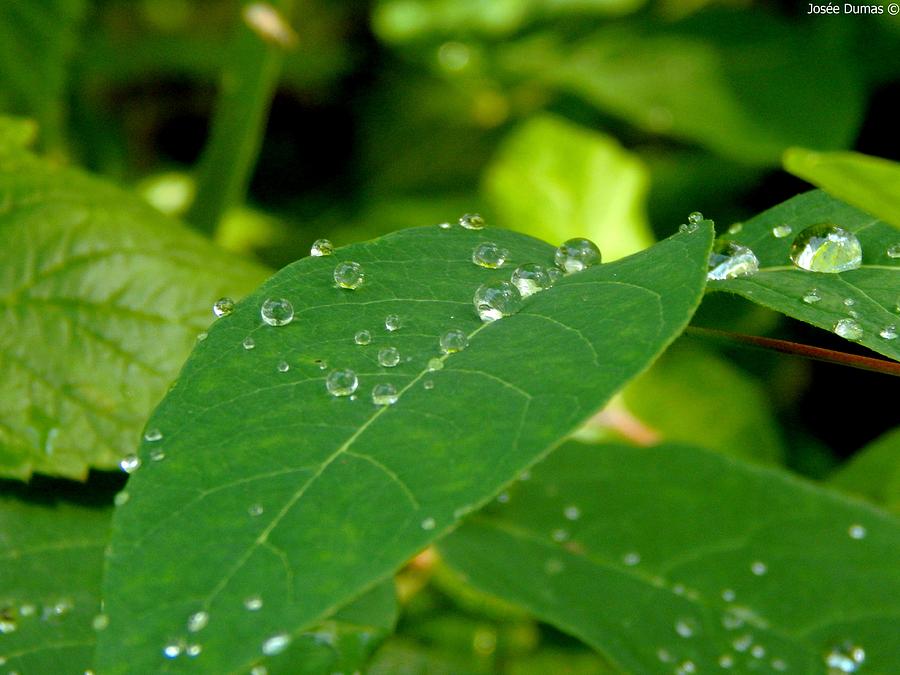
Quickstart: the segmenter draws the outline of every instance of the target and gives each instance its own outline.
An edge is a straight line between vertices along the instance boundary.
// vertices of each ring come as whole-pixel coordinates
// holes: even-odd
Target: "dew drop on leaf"
[[[850,340],[860,340],[863,336],[864,332],[861,326],[853,318],[846,318],[836,322],[833,329],[834,333],[843,338]]]
[[[260,610],[263,606],[263,602],[262,598],[258,595],[252,595],[247,597],[243,601],[243,605],[246,610],[251,611],[256,611]]]
[[[814,304],[820,302],[822,298],[818,289],[812,288],[806,292],[802,298],[803,302],[807,304]]]
[[[866,529],[863,525],[859,524],[852,524],[848,529],[848,535],[853,539],[860,540],[865,538],[867,533]]]
[[[744,634],[744,635],[737,637],[732,641],[732,645],[735,650],[739,652],[744,652],[748,650],[751,646],[753,641],[753,636],[749,634]]]
[[[545,561],[544,568],[545,572],[549,575],[555,575],[561,573],[564,569],[564,563],[556,558],[551,558]]]
[[[784,238],[790,235],[793,231],[791,225],[783,224],[772,228],[771,232],[774,237],[780,239]]]
[[[733,224],[728,228],[727,233],[733,235],[738,234],[742,231],[743,227],[743,223],[738,222]]]
[[[634,566],[639,564],[641,560],[640,553],[633,551],[624,554],[622,558],[623,563],[627,566]]]
[[[190,632],[198,632],[208,625],[209,615],[206,611],[199,611],[188,616],[187,625],[187,630]]]
[[[443,369],[444,363],[442,359],[435,357],[428,360],[427,367],[427,371],[435,371]]]
[[[468,345],[468,337],[464,331],[457,329],[452,329],[443,333],[439,339],[439,345],[442,353],[447,354],[451,354],[459,352],[465,349]]]
[[[380,406],[392,405],[397,402],[399,395],[395,385],[388,383],[380,383],[373,387],[371,395],[373,403]]]
[[[719,667],[727,669],[733,667],[734,663],[734,659],[732,655],[727,653],[720,655],[718,661]]]
[[[423,383],[423,388],[427,390],[430,390],[434,388],[434,382],[431,380],[425,380]]]
[[[716,241],[708,260],[707,280],[724,280],[753,275],[759,270],[759,262],[753,251],[749,248],[731,241]]]
[[[729,588],[727,588],[722,590],[721,597],[724,601],[728,602],[732,602],[736,599],[736,594],[734,590]]]
[[[473,297],[473,302],[480,319],[484,322],[490,322],[515,313],[522,307],[522,298],[517,288],[508,281],[497,281],[481,285],[476,291]]]
[[[773,669],[777,671],[785,671],[788,667],[786,662],[782,659],[775,658],[769,663]]]
[[[554,529],[551,534],[551,538],[556,542],[560,543],[564,542],[568,540],[570,535],[568,531],[562,528]]]
[[[139,469],[141,465],[141,461],[140,458],[133,454],[129,454],[122,458],[119,463],[121,470],[129,474],[133,473]]]
[[[265,640],[262,646],[262,653],[266,655],[275,655],[284,651],[289,645],[291,641],[291,637],[286,633],[279,633]]]
[[[900,258],[900,243],[896,243],[891,245],[886,249],[886,253],[889,258],[896,259]]]
[[[144,439],[149,442],[156,442],[162,439],[163,435],[160,430],[155,428],[151,428],[146,431],[144,435]]]
[[[566,519],[573,521],[580,519],[581,513],[580,508],[574,505],[569,506],[565,507],[563,512]]]
[[[471,230],[480,230],[484,228],[485,224],[484,218],[480,214],[474,213],[469,214],[465,214],[459,218],[459,223],[463,228]]]
[[[673,657],[671,653],[667,649],[663,648],[659,648],[657,651],[657,657],[659,661],[664,663],[668,663],[673,661]]]
[[[260,504],[256,503],[248,507],[248,512],[250,516],[256,517],[260,515],[264,512],[264,507]]]
[[[160,449],[155,449],[151,451],[149,456],[152,461],[156,462],[164,460],[166,456],[164,450]]]
[[[367,330],[362,330],[357,332],[354,336],[354,340],[355,344],[363,346],[370,344],[372,338],[371,333]]]
[[[400,361],[400,353],[398,349],[392,346],[380,349],[377,356],[379,365],[383,367],[396,367]]]
[[[284,298],[269,298],[264,301],[260,309],[260,314],[263,321],[270,326],[280,327],[288,324],[293,320],[294,314],[293,306],[290,301]]]
[[[290,365],[285,361],[280,361],[277,366],[278,373],[279,372],[288,372],[290,368]]]
[[[197,338],[197,341],[201,342],[206,340],[208,336],[208,333],[204,331],[198,334],[196,340]]]
[[[698,211],[694,211],[696,212],[691,212],[688,216],[688,222],[691,224],[699,224],[704,218],[703,214]]]
[[[893,324],[884,327],[879,333],[880,337],[887,340],[894,340],[898,337],[898,333],[897,326]]]
[[[752,647],[750,652],[753,657],[757,659],[761,659],[765,656],[766,652],[765,648],[761,645],[757,644]]]
[[[689,675],[697,671],[696,665],[693,661],[687,660],[678,665],[675,671],[676,675]]]
[[[324,238],[316,239],[310,248],[310,255],[314,257],[320,257],[332,255],[334,251],[334,247],[331,241]]]
[[[402,321],[400,317],[395,314],[391,314],[386,317],[384,322],[385,328],[388,332],[393,332],[397,330],[402,327]]]
[[[806,228],[797,235],[791,246],[789,255],[791,260],[798,268],[813,272],[836,273],[860,268],[862,261],[862,250],[859,240],[852,232],[833,224],[818,224]]]
[[[865,661],[866,657],[864,649],[860,646],[855,644],[850,641],[845,641],[830,648],[824,655],[824,661],[830,675],[837,675],[843,673],[853,673],[859,671]]]
[[[254,338],[248,336],[243,340],[242,345],[245,350],[251,350],[255,348],[255,342]]]
[[[104,630],[108,627],[109,623],[109,616],[105,614],[101,613],[94,616],[91,623],[92,628],[96,631],[100,631]]]
[[[335,369],[329,373],[326,379],[326,389],[331,396],[340,397],[350,396],[355,393],[358,387],[358,379],[356,374],[353,370],[347,369]]]
[[[365,281],[365,274],[361,264],[351,261],[340,262],[334,269],[333,277],[337,286],[345,289],[354,290],[360,287]]]
[[[436,525],[436,521],[433,517],[430,517],[423,519],[420,525],[423,530],[429,531],[435,529]]]
[[[534,294],[551,287],[553,283],[550,272],[546,267],[535,263],[527,263],[517,267],[513,272],[511,276],[511,283],[516,286],[523,298],[529,297]]]
[[[113,501],[115,506],[122,506],[128,502],[130,498],[130,494],[126,491],[119,491],[114,497]]]
[[[452,225],[450,222],[445,221],[438,224],[439,229],[447,230],[451,229]]]
[[[230,297],[222,297],[213,304],[212,311],[216,317],[222,317],[230,315],[234,311],[235,303]]]
[[[202,645],[194,643],[187,646],[184,652],[190,657],[195,657],[199,655],[202,651]]]
[[[765,575],[768,571],[768,567],[765,562],[761,561],[754,561],[751,565],[751,571],[754,575],[759,576]]]
[[[183,653],[184,647],[183,643],[179,642],[173,642],[166,644],[163,648],[163,654],[166,658],[173,659],[178,657]]]
[[[508,250],[492,242],[482,242],[473,249],[471,258],[473,263],[481,267],[489,269],[496,269],[502,267],[510,255]]]
[[[583,238],[574,238],[566,241],[557,248],[554,259],[556,266],[567,274],[579,272],[601,262],[601,254],[599,248],[590,240]]]

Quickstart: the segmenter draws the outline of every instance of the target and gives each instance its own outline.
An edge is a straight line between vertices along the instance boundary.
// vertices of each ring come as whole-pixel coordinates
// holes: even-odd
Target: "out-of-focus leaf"
[[[659,432],[664,439],[685,442],[728,455],[764,462],[778,463],[783,457],[783,446],[777,430],[778,426],[762,389],[750,376],[711,352],[681,342],[675,344],[646,372],[623,391],[623,399],[629,410],[642,421]]]
[[[786,170],[820,188],[835,197],[879,218],[885,222],[900,228],[900,164],[880,158],[853,152],[839,152],[823,153],[800,148],[790,148],[785,153],[783,161]]]
[[[900,541],[900,522],[882,511],[780,472],[687,446],[666,444],[651,448],[567,443],[532,471],[532,478],[513,487],[508,502],[478,514],[437,546],[448,563],[468,575],[471,584],[528,608],[541,618],[595,646],[624,672],[716,672],[723,662],[737,673],[765,669],[807,673],[825,673],[828,653],[836,660],[856,647],[864,650],[864,670],[881,673],[900,671],[900,654],[895,627],[900,617],[900,571],[895,560]]]
[[[896,428],[882,436],[855,454],[849,461],[830,476],[829,483],[840,489],[863,496],[896,513],[900,513],[900,428]]]
[[[38,129],[36,123],[30,119],[11,117],[0,115],[0,156],[8,155],[22,151],[33,143],[37,137]]]
[[[645,248],[653,242],[646,220],[644,208],[648,179],[647,172],[640,160],[625,149],[613,138],[578,126],[554,116],[542,115],[523,124],[505,140],[496,157],[486,170],[484,185],[487,197],[504,226],[550,241],[561,241],[578,236],[586,236],[598,244],[606,260],[612,260]]]
[[[199,334],[212,320],[211,304],[224,294],[238,298],[256,285],[269,273],[263,268],[227,254],[135,197],[77,170],[56,167],[24,152],[0,154],[0,352],[0,475],[25,479],[35,472],[81,479],[90,467],[113,469],[124,455],[134,451],[147,416],[166,390]]]
[[[900,302],[900,259],[889,257],[888,248],[900,242],[897,230],[880,220],[820,191],[812,191],[793,198],[760,214],[744,223],[740,231],[726,238],[751,249],[759,260],[759,271],[753,275],[708,283],[709,290],[736,293],[752,301],[829,331],[833,331],[838,321],[853,317],[863,332],[858,342],[879,353],[900,360],[900,340],[881,335],[888,327],[900,324],[897,309]],[[862,266],[858,269],[837,273],[810,272],[792,265],[789,254],[793,239],[807,227],[822,223],[833,223],[855,234],[862,247]],[[786,226],[792,229],[788,236],[776,237],[772,229]],[[802,299],[813,289],[817,290],[818,301],[806,302]]]

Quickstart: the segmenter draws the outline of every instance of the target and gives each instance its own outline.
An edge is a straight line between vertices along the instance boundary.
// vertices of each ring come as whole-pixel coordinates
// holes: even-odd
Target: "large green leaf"
[[[900,513],[900,426],[886,433],[859,451],[845,464],[829,477],[829,481],[834,487],[867,497],[874,502],[896,513]]]
[[[202,667],[208,672],[240,672],[263,660],[262,645],[274,634],[297,636],[325,614],[353,599],[476,508],[525,467],[544,455],[634,375],[646,367],[683,328],[700,298],[712,228],[707,221],[696,232],[679,234],[640,254],[563,278],[551,289],[529,298],[518,314],[482,325],[472,306],[473,291],[484,281],[508,278],[512,267],[523,262],[551,262],[552,246],[510,231],[417,228],[338,250],[333,257],[307,258],[285,268],[212,327],[149,422],[163,437],[140,448],[144,466],[130,478],[131,501],[116,514],[103,591],[112,623],[99,642],[97,667],[102,673],[183,671]],[[198,635],[204,646],[203,661],[165,660],[161,648],[197,610],[209,612],[209,626]],[[329,397],[324,384],[327,370],[350,367],[360,375],[358,399]],[[509,249],[511,258],[503,269],[487,270],[471,263],[472,247],[488,238]],[[296,318],[287,326],[273,327],[260,322],[261,303],[282,296],[292,301]],[[337,262],[361,262],[368,280],[357,291],[336,288],[331,274]],[[438,335],[454,326],[469,335],[466,350],[439,359]],[[374,407],[370,397],[374,384],[394,383],[401,397],[394,406]],[[398,348],[402,358],[395,368],[379,368],[376,355],[385,345]],[[267,610],[248,616],[240,599],[255,592],[264,594]],[[371,345],[354,345],[354,333],[364,329],[373,333]],[[385,317],[398,314],[403,325],[393,333],[385,331]],[[256,342],[252,350],[242,346],[248,336]],[[151,460],[159,449],[166,453],[163,461]]]
[[[784,154],[783,163],[786,170],[834,196],[895,226],[900,228],[900,164],[884,159],[853,152],[817,152],[800,148],[790,148]]]
[[[538,616],[595,646],[626,672],[708,672],[730,662],[738,673],[759,669],[809,673],[825,672],[824,656],[847,643],[865,650],[865,671],[884,673],[900,671],[900,653],[895,626],[900,618],[900,571],[895,562],[900,540],[900,523],[886,514],[777,471],[760,468],[713,453],[674,444],[645,448],[611,445],[590,446],[570,442],[533,471],[532,480],[514,485],[507,502],[478,515],[438,545],[448,563],[467,575],[475,586],[526,606]]]
[[[24,488],[0,494],[0,636],[0,662],[5,672],[38,673],[83,673],[90,667],[95,636],[94,621],[100,611],[100,589],[103,553],[109,530],[111,509],[36,498],[32,491],[23,499]]]
[[[486,171],[484,182],[488,198],[505,226],[550,241],[586,235],[599,245],[607,259],[612,260],[645,248],[653,242],[644,213],[648,176],[642,162],[612,138],[578,126],[553,116],[543,115],[531,119],[516,130],[504,142],[497,156]]]
[[[883,338],[880,333],[890,326],[900,326],[900,260],[889,256],[886,250],[900,241],[895,229],[872,216],[818,191],[813,191],[798,196],[762,213],[743,224],[739,232],[726,237],[753,250],[759,261],[759,271],[751,276],[710,282],[709,290],[734,292],[752,301],[829,331],[833,329],[839,320],[851,318],[854,314],[864,333],[858,342],[875,351],[900,360],[900,339]],[[860,269],[837,273],[810,272],[793,266],[788,255],[793,238],[808,226],[822,223],[833,223],[855,234],[861,243],[863,255]],[[791,227],[791,235],[778,238],[773,232],[773,227]],[[820,300],[812,303],[802,300],[811,289],[817,289]],[[849,299],[853,305],[844,304]]]
[[[59,168],[22,151],[0,155],[0,336],[0,475],[26,479],[33,471],[83,479],[89,467],[114,468],[124,454],[134,451],[145,419],[169,385],[197,337],[212,319],[211,304],[222,295],[240,296],[265,278],[265,269],[227,254],[127,193],[76,170]]]

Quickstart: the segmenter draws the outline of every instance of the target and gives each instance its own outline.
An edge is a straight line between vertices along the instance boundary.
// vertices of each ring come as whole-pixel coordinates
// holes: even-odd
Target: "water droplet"
[[[250,516],[256,517],[260,515],[264,512],[264,507],[260,504],[256,503],[248,507],[248,512]]]
[[[386,317],[384,324],[387,331],[392,332],[397,330],[402,327],[402,321],[400,317],[395,314],[391,314]]]
[[[245,350],[251,350],[255,348],[255,342],[254,338],[248,336],[243,340],[242,345]]]
[[[288,372],[290,368],[290,365],[285,361],[280,361],[277,366],[277,370],[280,372],[285,373],[283,372]]]
[[[479,266],[489,269],[496,269],[502,267],[510,254],[508,250],[492,242],[484,242],[479,244],[473,249],[471,258],[473,263]]]
[[[469,214],[465,214],[459,218],[459,223],[463,228],[471,230],[480,230],[484,228],[485,224],[484,218],[480,214],[474,213]]]
[[[326,379],[326,388],[329,394],[336,397],[349,396],[353,394],[358,387],[359,382],[356,374],[353,370],[347,369],[337,369],[330,372]],[[379,352],[379,361],[381,355]]]
[[[859,524],[852,524],[848,529],[848,535],[853,539],[860,540],[865,538],[867,533],[866,529],[863,525]]]
[[[843,304],[847,307],[851,307],[855,305],[857,301],[853,298],[849,297],[843,300]]]
[[[766,651],[764,646],[757,644],[752,647],[750,652],[753,657],[759,659],[764,658]]]
[[[359,263],[351,261],[339,263],[335,268],[333,274],[334,280],[338,287],[346,289],[354,290],[360,287],[365,281],[365,274],[362,267]]]
[[[551,287],[553,283],[549,269],[541,265],[533,263],[527,263],[517,267],[513,272],[511,276],[511,283],[516,286],[523,298],[529,297],[534,294]],[[560,272],[557,268],[555,271]]]
[[[678,230],[679,233],[691,233],[696,232],[700,225],[695,224],[688,224],[684,223],[679,225]]]
[[[841,337],[850,340],[860,340],[863,336],[864,332],[861,326],[852,318],[838,320],[833,329],[834,333]]]
[[[751,570],[753,574],[757,576],[761,576],[766,574],[768,570],[766,563],[759,561],[754,561],[751,565]]]
[[[733,667],[734,663],[734,659],[731,655],[726,653],[721,655],[718,660],[719,667],[727,669]]]
[[[151,428],[146,431],[144,435],[144,439],[149,442],[156,442],[162,439],[163,435],[159,429],[155,428]]]
[[[428,360],[427,367],[427,371],[435,371],[443,369],[444,363],[442,359],[437,357],[434,357]]]
[[[172,659],[176,658],[182,654],[184,650],[184,646],[183,642],[179,641],[170,643],[164,646],[163,653],[166,658]]]
[[[459,352],[465,349],[468,345],[468,338],[464,331],[457,329],[451,329],[441,335],[439,341],[441,352],[445,354],[451,354]]]
[[[425,380],[423,383],[423,388],[427,390],[430,390],[434,388],[434,382],[431,380]]]
[[[139,469],[141,465],[141,461],[140,458],[133,454],[129,454],[122,458],[119,463],[121,469],[125,472],[129,474],[133,473]]]
[[[793,231],[791,226],[786,224],[781,224],[783,225],[776,226],[772,228],[771,232],[774,237],[780,239],[784,238],[790,235]]]
[[[566,241],[558,247],[555,253],[555,265],[567,274],[579,272],[601,262],[601,254],[597,245],[585,238],[574,238]]]
[[[743,227],[743,223],[738,222],[733,224],[728,228],[727,233],[733,235],[738,234],[742,231]]]
[[[797,235],[791,246],[789,255],[794,265],[807,271],[829,273],[835,273],[860,268],[862,261],[862,250],[859,240],[852,232],[832,224],[818,224],[806,228]]]
[[[836,675],[840,673],[852,673],[857,672],[865,661],[866,656],[863,648],[849,641],[845,641],[840,644],[833,647],[824,655],[825,664],[828,668],[829,675]]]
[[[185,652],[188,656],[192,658],[198,656],[202,651],[202,645],[196,643],[187,646]]]
[[[325,370],[327,367],[327,362],[321,359],[315,359],[314,362],[318,367],[321,370]]]
[[[753,275],[759,270],[759,261],[752,250],[734,242],[718,240],[714,245],[708,260],[707,280],[724,280]]]
[[[436,522],[433,517],[429,517],[424,519],[421,523],[421,529],[428,531],[433,530],[436,526]]]
[[[657,657],[660,662],[667,663],[672,662],[673,658],[672,654],[666,649],[660,647],[657,651]]]
[[[373,403],[380,406],[391,405],[397,402],[399,395],[395,386],[389,383],[382,383],[374,386],[371,394]]]
[[[886,248],[886,253],[889,258],[895,259],[900,258],[900,243],[896,243]]]
[[[814,304],[820,302],[822,298],[818,289],[812,288],[806,292],[802,298],[803,302],[809,304]]]
[[[779,671],[783,671],[787,670],[787,663],[782,659],[775,658],[769,663],[773,669]]]
[[[355,344],[360,345],[369,345],[372,339],[371,333],[367,330],[362,330],[357,332],[354,336],[354,340]]]
[[[208,625],[209,615],[206,611],[199,611],[188,616],[187,625],[187,630],[190,632],[198,632]]]
[[[581,513],[580,508],[574,505],[566,506],[563,512],[566,519],[573,521],[580,519]]]
[[[109,623],[109,616],[105,614],[101,613],[94,616],[91,623],[92,628],[96,631],[104,630],[108,627]]]
[[[21,617],[26,617],[33,616],[37,610],[36,605],[29,603],[27,603],[20,606],[19,613]]]
[[[682,617],[677,620],[675,624],[675,631],[680,637],[689,638],[693,636],[698,631],[698,625],[696,620],[690,617]]]
[[[229,297],[222,297],[213,304],[212,311],[216,317],[221,317],[230,315],[234,310],[235,304],[234,300]]]
[[[392,346],[380,349],[377,356],[379,364],[384,367],[395,367],[400,362],[400,353],[398,349]]]
[[[737,637],[732,641],[732,645],[735,650],[742,653],[748,650],[752,644],[753,640],[753,636],[749,634],[744,634],[744,635]]]
[[[729,588],[727,588],[722,590],[721,595],[722,599],[727,602],[732,602],[736,599],[736,594],[734,590]]]
[[[291,637],[286,633],[279,633],[267,639],[262,646],[262,652],[266,655],[275,655],[284,651],[289,645],[291,641]]]
[[[623,563],[628,566],[634,566],[639,564],[641,560],[640,553],[632,551],[624,554],[622,558]]]
[[[263,606],[263,602],[262,598],[258,595],[252,595],[247,597],[243,601],[243,605],[246,610],[251,611],[256,611],[260,610]]]
[[[284,298],[269,298],[262,303],[260,310],[260,314],[263,321],[270,326],[283,326],[288,324],[293,320],[294,312],[293,307],[290,301]]]
[[[250,670],[250,675],[268,675],[268,669],[264,666],[255,666]]]
[[[517,288],[508,281],[496,281],[479,286],[473,297],[473,302],[480,319],[485,322],[494,321],[517,312],[522,307],[522,298]]]
[[[447,230],[451,229],[452,225],[450,222],[442,222],[438,224],[439,229]]]
[[[114,506],[122,506],[127,503],[130,499],[130,494],[126,491],[119,491],[114,497]]]
[[[694,662],[689,660],[685,660],[675,670],[676,675],[688,675],[696,672],[696,666]]]
[[[496,502],[504,504],[509,502],[510,496],[508,492],[502,492],[496,496]]]
[[[563,562],[555,558],[550,558],[545,561],[544,568],[545,572],[549,575],[555,575],[561,573],[564,569],[565,566]]]
[[[887,340],[895,340],[898,336],[897,325],[891,324],[882,329],[879,333],[880,337]]]
[[[554,530],[551,534],[551,538],[556,542],[560,543],[564,542],[568,540],[570,535],[567,530],[560,528]]]
[[[310,250],[310,255],[314,257],[320,257],[332,255],[334,251],[334,247],[331,241],[327,239],[321,238],[314,241]]]
[[[155,449],[150,452],[150,460],[156,462],[164,460],[166,456],[164,450],[160,449]]]

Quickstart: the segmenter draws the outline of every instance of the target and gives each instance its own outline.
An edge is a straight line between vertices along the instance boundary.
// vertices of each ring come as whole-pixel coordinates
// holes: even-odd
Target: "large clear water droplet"
[[[465,214],[459,218],[459,223],[463,228],[471,230],[480,230],[484,228],[485,224],[484,218],[480,214],[474,213],[469,214]]]
[[[371,333],[367,330],[362,330],[357,332],[354,336],[354,340],[355,344],[363,346],[370,344],[372,338]]]
[[[863,329],[858,322],[851,318],[846,318],[836,322],[833,329],[835,334],[846,339],[854,341],[861,339],[863,337],[864,333]]]
[[[269,298],[263,302],[260,311],[261,318],[267,324],[271,326],[283,326],[288,324],[293,320],[294,314],[293,306],[290,301],[284,298]]]
[[[326,388],[329,394],[336,397],[350,396],[357,390],[359,382],[356,374],[353,370],[347,369],[337,369],[330,372],[326,378]]]
[[[316,240],[312,245],[310,251],[310,255],[314,257],[320,257],[332,255],[334,251],[334,247],[331,241],[327,239],[322,238]]]
[[[850,641],[846,641],[830,648],[824,655],[824,661],[830,675],[837,675],[843,673],[854,673],[859,671],[866,659],[866,655],[864,649],[860,646],[855,644]]]
[[[397,366],[400,360],[400,351],[396,348],[391,346],[383,348],[379,351],[377,356],[379,365],[386,367],[393,367]]]
[[[473,302],[480,319],[485,322],[494,321],[517,312],[522,307],[522,297],[517,288],[508,281],[497,281],[481,285],[476,291],[473,297]]]
[[[140,458],[133,454],[129,454],[122,458],[119,463],[121,469],[125,472],[129,474],[133,473],[139,469],[141,465],[141,461]]]
[[[824,223],[808,227],[799,233],[792,243],[789,255],[795,266],[808,271],[827,273],[836,273],[859,268],[862,263],[862,249],[859,241],[853,233],[836,225]]]
[[[508,250],[492,242],[482,242],[473,249],[471,258],[473,263],[479,266],[489,269],[496,269],[502,267],[510,255]]]
[[[212,311],[216,317],[221,317],[229,315],[234,311],[235,303],[230,297],[222,297],[213,304]]]
[[[384,323],[386,331],[392,332],[396,331],[402,327],[402,322],[401,317],[395,314],[391,314],[386,317]]]
[[[388,383],[382,383],[374,386],[372,390],[372,400],[375,405],[383,406],[392,405],[397,402],[399,395],[395,385]]]
[[[752,250],[735,242],[719,240],[715,243],[708,259],[708,280],[724,280],[753,275],[759,270],[759,261]]]
[[[511,281],[519,291],[524,299],[534,294],[551,287],[553,283],[552,279],[547,268],[541,265],[533,263],[527,263],[517,267],[513,272],[511,276]]]
[[[699,224],[704,218],[703,214],[698,211],[694,211],[696,212],[691,212],[688,216],[688,222],[691,224]]]
[[[464,331],[457,329],[452,329],[447,331],[440,336],[439,343],[442,353],[447,354],[451,354],[459,352],[465,349],[468,345],[468,337]]]
[[[583,238],[574,238],[566,241],[557,248],[555,255],[555,265],[568,274],[582,271],[601,262],[601,254],[599,248],[590,240]]]
[[[334,280],[338,287],[346,289],[354,290],[360,287],[365,281],[365,274],[363,268],[359,263],[351,261],[346,261],[338,264],[335,268],[333,274]]]

